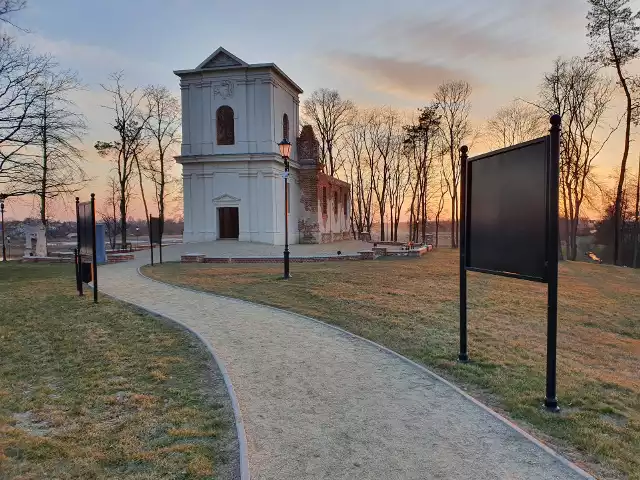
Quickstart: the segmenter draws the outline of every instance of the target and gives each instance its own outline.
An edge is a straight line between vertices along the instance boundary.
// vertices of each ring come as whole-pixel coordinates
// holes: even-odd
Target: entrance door
[[[239,224],[238,207],[218,207],[219,227],[219,239],[238,239],[239,235]]]

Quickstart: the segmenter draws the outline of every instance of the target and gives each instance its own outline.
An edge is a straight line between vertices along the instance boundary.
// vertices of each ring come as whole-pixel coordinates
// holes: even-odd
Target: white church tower
[[[311,126],[305,126],[298,138],[300,87],[273,63],[248,64],[221,47],[193,70],[179,70],[174,72],[180,79],[182,106],[182,138],[181,155],[175,159],[183,168],[184,204],[184,243],[227,239],[283,245],[285,232],[284,162],[279,153],[278,143],[285,137],[291,142],[289,185],[289,243],[324,243],[350,238],[350,185],[323,172],[324,167],[319,160],[319,147]]]
[[[290,179],[296,178],[297,163],[296,152],[296,135],[299,122],[299,97],[302,89],[274,64],[248,64],[221,47],[193,70],[179,70],[174,72],[180,79],[182,106],[182,138],[181,155],[175,159],[183,166],[184,198],[184,242],[191,242],[230,239],[284,245],[284,188],[282,176],[284,165],[279,153],[278,143],[285,137],[292,143]],[[290,200],[289,226],[289,243],[298,243],[299,236],[297,227],[299,202]],[[299,187],[295,181],[290,181],[290,199],[300,199]]]

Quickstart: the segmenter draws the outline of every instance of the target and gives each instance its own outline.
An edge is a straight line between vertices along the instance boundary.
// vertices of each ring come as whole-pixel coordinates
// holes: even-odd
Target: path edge
[[[106,293],[101,293],[120,302],[131,305],[152,316],[158,317],[179,325],[181,327],[197,338],[205,347],[220,371],[231,402],[234,417],[234,421],[239,447],[239,460],[240,480],[251,480],[248,459],[248,449],[245,431],[238,400],[232,382],[224,364],[217,355],[211,343],[207,340],[198,332],[181,321],[160,313],[131,301],[123,300],[113,295]],[[154,281],[140,272],[140,267],[137,268],[138,274],[144,278]]]
[[[263,307],[277,312],[289,314],[328,327],[345,335],[362,341],[390,355],[395,357],[428,375],[452,389],[468,401],[474,404],[518,433],[564,465],[588,480],[597,480],[597,478],[581,468],[573,462],[526,431],[510,420],[467,393],[457,386],[426,367],[388,348],[373,341],[321,320],[280,308],[236,298],[196,289],[172,284],[151,278],[142,273],[141,268],[150,264],[137,266],[137,274],[147,280],[178,289],[207,295],[231,301],[250,305]],[[195,332],[198,337],[201,336]],[[185,327],[192,331],[189,327]]]

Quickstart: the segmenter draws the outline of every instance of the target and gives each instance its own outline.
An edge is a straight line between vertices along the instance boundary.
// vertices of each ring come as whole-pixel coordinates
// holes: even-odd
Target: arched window
[[[217,145],[232,145],[235,143],[234,126],[234,110],[229,106],[224,105],[218,108],[216,114],[217,138]]]
[[[285,113],[283,116],[283,121],[282,119],[283,124],[282,128],[283,132],[283,138],[289,140],[289,122],[288,115]]]

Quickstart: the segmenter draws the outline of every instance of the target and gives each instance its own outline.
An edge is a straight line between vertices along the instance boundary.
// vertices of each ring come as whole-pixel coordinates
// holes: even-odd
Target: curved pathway
[[[396,356],[367,342],[320,323],[278,310],[165,285],[140,276],[135,269],[148,262],[148,252],[139,254],[134,262],[100,267],[99,288],[114,297],[184,323],[210,342],[229,374],[239,403],[248,443],[249,467],[253,479],[554,479],[569,480],[585,477],[565,460],[552,454],[444,382]],[[194,246],[177,246],[164,249],[165,260],[178,259],[181,251],[200,251]]]

